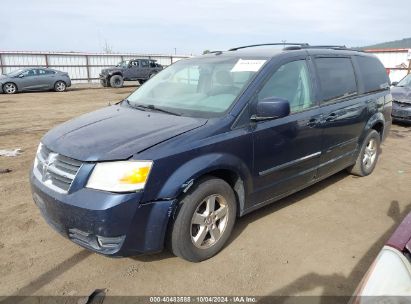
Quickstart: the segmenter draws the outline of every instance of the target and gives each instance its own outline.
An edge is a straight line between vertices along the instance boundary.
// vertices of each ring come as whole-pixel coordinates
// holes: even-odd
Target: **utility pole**
[[[407,75],[410,74],[411,70],[411,49],[409,49],[407,54],[407,58],[409,63],[408,66]]]

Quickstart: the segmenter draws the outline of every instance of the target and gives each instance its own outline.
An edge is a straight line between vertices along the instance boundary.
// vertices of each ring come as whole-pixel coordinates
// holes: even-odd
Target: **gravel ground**
[[[22,148],[22,154],[16,157],[0,157],[0,170],[11,169],[8,173],[0,173],[0,295],[87,295],[97,288],[108,288],[108,295],[341,295],[350,295],[391,233],[411,208],[411,127],[393,125],[390,135],[383,146],[383,152],[376,169],[370,177],[358,178],[342,172],[305,190],[239,219],[229,243],[222,252],[212,259],[196,264],[179,259],[166,252],[154,255],[119,259],[111,259],[85,250],[65,239],[48,227],[32,200],[29,188],[28,175],[39,140],[44,133],[54,126],[80,114],[94,110],[125,98],[135,87],[130,86],[121,89],[101,88],[87,88],[83,86],[61,93],[50,92],[17,94],[12,96],[0,95],[0,149]]]

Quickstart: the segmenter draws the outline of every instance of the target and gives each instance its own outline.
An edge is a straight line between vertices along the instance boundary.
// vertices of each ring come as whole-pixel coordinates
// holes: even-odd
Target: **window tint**
[[[317,58],[315,60],[319,76],[319,79],[322,93],[323,101],[329,101],[336,98],[344,97],[357,92],[357,88],[353,66],[350,58]]]
[[[287,99],[290,103],[291,112],[298,112],[309,108],[314,105],[311,95],[311,88],[309,74],[305,60],[299,60],[282,65],[270,78],[261,90],[258,95],[259,100],[269,97],[279,97]]]
[[[26,76],[24,77],[36,76],[37,74],[37,70],[33,69],[29,69],[31,70],[27,70],[22,73],[22,75]]]
[[[148,67],[149,63],[148,65],[148,60],[141,60],[141,67],[146,68],[144,67]]]
[[[362,81],[364,84],[364,93],[367,93],[384,89],[389,87],[389,81],[388,76],[385,69],[378,59],[371,57],[357,56],[356,58],[359,68]]]
[[[38,69],[37,72],[37,74],[43,76],[47,74],[47,71],[46,71],[42,69]]]

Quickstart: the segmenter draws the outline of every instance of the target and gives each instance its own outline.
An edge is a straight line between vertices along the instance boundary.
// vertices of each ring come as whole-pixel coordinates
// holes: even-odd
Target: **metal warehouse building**
[[[397,49],[391,48],[393,49],[370,49],[365,51],[376,55],[381,61],[386,68],[392,82],[401,80],[404,77],[410,72],[411,57],[411,50],[402,48],[402,49],[395,48]]]
[[[48,67],[67,72],[74,83],[89,82],[94,82],[98,80],[101,69],[113,66],[124,60],[136,58],[157,60],[158,63],[164,66],[167,66],[175,62],[189,56],[179,55],[135,54],[110,54],[88,53],[64,52],[20,52],[0,51],[0,74],[8,73],[14,70],[29,67]]]

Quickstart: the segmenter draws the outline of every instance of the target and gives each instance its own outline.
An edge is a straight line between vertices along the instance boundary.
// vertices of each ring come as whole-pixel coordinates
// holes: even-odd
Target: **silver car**
[[[26,91],[38,91],[53,90],[58,92],[62,92],[66,90],[66,88],[71,86],[71,80],[68,73],[63,72],[47,68],[27,68],[25,69],[20,69],[4,75],[0,75],[0,93],[14,94],[14,93]]]

